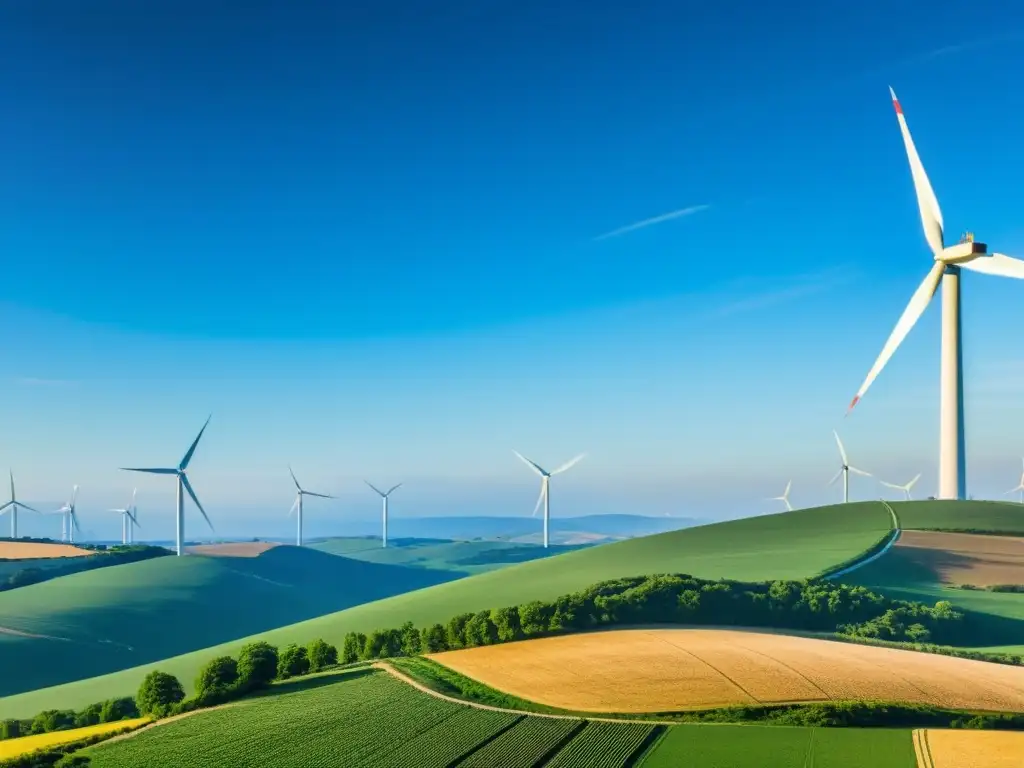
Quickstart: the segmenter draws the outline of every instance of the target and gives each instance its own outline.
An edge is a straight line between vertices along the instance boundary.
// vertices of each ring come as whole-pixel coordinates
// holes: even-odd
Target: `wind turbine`
[[[792,511],[793,509],[789,500],[789,496],[792,480],[788,481],[784,492],[781,496],[768,499],[774,501],[781,501],[785,504],[787,511]]]
[[[388,519],[388,501],[390,494],[402,485],[402,483],[397,484],[389,489],[386,493],[382,491],[369,482],[364,480],[369,487],[382,497],[383,501],[382,518],[383,523],[382,540],[382,546],[387,547]]]
[[[880,481],[882,485],[886,486],[890,488],[903,491],[905,495],[905,500],[909,501],[912,500],[911,494],[911,490],[921,476],[920,472],[911,481],[904,485],[898,485],[886,482],[887,481]]]
[[[11,515],[11,540],[17,540],[17,517],[19,508],[24,509],[41,514],[40,512],[32,507],[21,502],[17,501],[12,470],[10,474],[11,497],[10,501],[0,506],[0,515],[9,508]]]
[[[165,475],[174,475],[176,479],[176,555],[181,556],[183,551],[184,521],[184,491],[188,494],[203,516],[211,530],[214,530],[210,520],[198,499],[189,481],[186,473],[188,465],[205,430],[212,415],[207,420],[181,461],[177,468],[120,468],[124,471],[129,471]]]
[[[843,477],[844,503],[849,503],[849,473],[852,472],[859,475],[871,478],[871,474],[860,469],[850,466],[846,452],[837,432],[834,429],[833,432],[840,454],[842,462],[841,468],[833,478],[829,481],[828,486],[832,486],[841,475]]]
[[[133,489],[132,500],[128,507],[120,509],[112,509],[108,511],[121,514],[122,518],[122,544],[129,544],[133,542],[132,531],[133,526],[137,524],[137,519],[135,515],[136,507],[135,502],[137,489]]]
[[[550,478],[556,475],[566,471],[583,459],[586,454],[581,454],[551,472],[545,470],[537,464],[524,456],[517,451],[513,450],[514,454],[535,471],[541,478],[541,491],[531,517],[535,516],[543,501],[544,506],[543,515],[543,547],[548,549],[549,543],[550,499]]]
[[[966,233],[958,244],[946,247],[944,243],[943,222],[940,208],[910,134],[903,111],[894,91],[889,88],[909,162],[925,237],[933,253],[934,264],[914,294],[848,409],[848,414],[862,397],[919,318],[942,282],[942,299],[940,389],[939,499],[966,499],[966,459],[965,455],[960,301],[960,268],[985,274],[1024,279],[1024,262],[999,253],[988,253],[986,244],[975,241],[972,233]]]
[[[1021,479],[1018,485],[1013,489],[1012,489],[1003,495],[1008,495],[1016,492],[1020,492],[1020,503],[1024,505],[1024,470],[1022,470],[1022,474]],[[1022,459],[1022,463],[1024,463],[1024,459]]]
[[[69,502],[64,505],[53,514],[62,514],[62,541],[68,541],[74,544],[74,530],[81,532],[76,513],[76,502],[79,486],[74,484],[72,497]]]
[[[305,495],[322,498],[335,498],[332,496],[313,492],[302,489],[289,465],[289,470],[297,491],[297,496],[288,514],[290,515],[292,512],[297,510],[297,546],[302,546],[303,542],[303,497]]]

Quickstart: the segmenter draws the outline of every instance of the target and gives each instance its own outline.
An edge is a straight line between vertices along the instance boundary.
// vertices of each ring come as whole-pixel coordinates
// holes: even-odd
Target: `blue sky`
[[[310,534],[342,530],[346,519],[376,515],[377,499],[360,482],[404,483],[394,514],[530,514],[537,484],[510,449],[553,466],[584,450],[589,458],[554,483],[554,513],[621,512],[727,517],[766,511],[791,477],[796,505],[824,503],[839,493],[824,486],[837,464],[831,429],[839,426],[854,463],[900,483],[922,471],[921,492],[936,487],[938,301],[849,419],[842,413],[930,262],[887,86],[895,86],[944,211],[949,238],[968,228],[1000,251],[1024,256],[1020,195],[1024,95],[1012,78],[1024,65],[1024,14],[1001,2],[946,2],[921,14],[916,4],[681,3],[379,2],[366,11],[328,2],[51,2],[0,8],[0,255],[0,327],[5,331],[0,466],[11,465],[25,499],[59,502],[73,483],[82,484],[81,508],[97,535],[117,531],[97,510],[122,502],[135,482],[115,467],[175,463],[210,412],[214,418],[193,463],[193,482],[223,534],[288,533],[289,461],[303,482],[342,498],[308,516]],[[1024,361],[1015,332],[1024,318],[1024,285],[968,274],[964,299],[970,492],[995,496],[1017,483],[1024,446]],[[138,499],[155,536],[170,535],[172,495],[161,478],[143,478]],[[621,230],[685,208],[691,213]],[[853,493],[877,495],[869,481]]]

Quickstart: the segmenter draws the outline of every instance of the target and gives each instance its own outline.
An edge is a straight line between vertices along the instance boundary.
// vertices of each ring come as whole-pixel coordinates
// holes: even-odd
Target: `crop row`
[[[630,725],[600,722],[589,722],[583,730],[547,764],[547,768],[623,768],[633,754],[654,730],[654,725],[634,724]]]
[[[397,749],[388,752],[383,758],[363,763],[351,762],[352,767],[367,768],[386,765],[390,768],[420,768],[437,766],[443,768],[449,765],[478,745],[487,741],[517,721],[522,716],[465,708],[458,713],[427,730]]]
[[[583,721],[579,720],[526,717],[509,730],[506,731],[461,762],[458,768],[530,768],[538,764],[564,740],[577,730],[583,726]]]

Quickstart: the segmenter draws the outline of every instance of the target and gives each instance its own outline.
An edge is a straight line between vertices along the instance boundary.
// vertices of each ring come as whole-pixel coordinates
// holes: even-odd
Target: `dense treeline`
[[[62,558],[66,562],[54,567],[40,568],[28,565],[7,575],[5,579],[0,579],[0,592],[34,584],[74,573],[171,555],[171,551],[161,547],[145,545],[119,545],[101,550],[97,548],[97,555]]]
[[[418,629],[410,621],[400,627],[346,635],[341,649],[343,663],[472,647],[610,626],[667,623],[785,628],[809,631],[835,632],[855,637],[904,642],[956,644],[969,632],[962,614],[945,600],[932,605],[889,599],[866,588],[817,580],[752,583],[701,580],[687,575],[654,575],[603,582],[549,602],[542,601],[457,615],[445,623]]]
[[[1000,584],[980,586],[969,584],[958,584],[955,588],[965,590],[1010,593],[1024,593],[1024,584]]]

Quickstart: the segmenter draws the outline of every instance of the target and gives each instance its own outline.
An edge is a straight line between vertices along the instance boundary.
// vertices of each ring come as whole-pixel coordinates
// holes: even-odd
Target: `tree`
[[[465,629],[466,625],[473,616],[473,613],[464,613],[456,616],[449,620],[446,628],[447,644],[450,649],[456,649],[466,647],[466,640]]]
[[[401,630],[401,653],[406,656],[414,656],[419,654],[422,649],[422,645],[420,632],[410,620],[402,625]]]
[[[109,723],[131,718],[136,718],[140,714],[136,704],[135,700],[130,697],[123,697],[107,700],[102,703],[100,713],[100,722]]]
[[[511,607],[491,610],[491,620],[497,631],[497,639],[501,642],[509,642],[521,639],[523,635],[521,628],[518,607],[515,606]]]
[[[336,647],[327,643],[322,639],[315,639],[307,647],[307,655],[309,662],[309,667],[310,671],[319,671],[336,664],[338,659],[338,652]]]
[[[365,648],[366,642],[365,636],[352,632],[350,632],[345,635],[342,648],[341,660],[343,664],[350,664],[356,662],[361,658]]]
[[[238,680],[238,663],[231,656],[221,656],[213,659],[204,666],[196,680],[196,696],[200,701],[208,702],[214,699],[223,699],[236,684]]]
[[[176,677],[158,670],[154,670],[145,677],[135,697],[136,703],[140,713],[162,715],[168,707],[184,699],[184,689]]]
[[[541,635],[549,631],[551,618],[554,612],[554,605],[540,601],[533,601],[520,607],[519,611],[522,631],[526,637]]]
[[[14,719],[8,719],[0,723],[0,738],[5,739],[11,739],[19,737],[22,733],[22,728],[21,721]]]
[[[474,615],[466,624],[465,629],[465,638],[467,646],[481,646],[495,643],[497,640],[497,630],[490,617],[490,611],[484,610]]]
[[[280,652],[277,671],[278,679],[287,679],[291,677],[299,676],[309,673],[310,665],[306,647],[290,644]]]
[[[435,624],[422,631],[422,644],[426,652],[433,653],[448,650],[448,646],[446,633],[444,625],[439,624]]]
[[[258,641],[244,645],[240,651],[237,666],[238,680],[237,684],[240,691],[250,691],[267,686],[277,676],[278,660],[278,651],[275,647],[265,642]]]
[[[75,718],[75,727],[84,727],[98,724],[103,722],[102,715],[103,702],[99,702],[90,705],[78,712]]]

